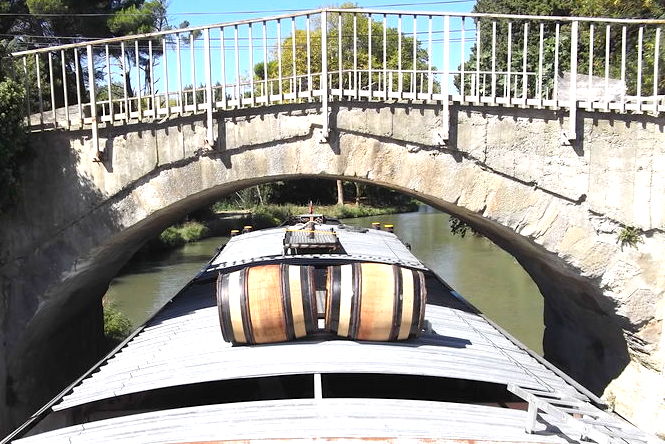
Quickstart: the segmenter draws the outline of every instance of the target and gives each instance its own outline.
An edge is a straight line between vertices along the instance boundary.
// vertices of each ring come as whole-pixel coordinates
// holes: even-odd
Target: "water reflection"
[[[353,219],[352,223],[369,227],[373,221],[394,225],[396,234],[405,242],[411,245],[413,253],[461,294],[490,318],[534,351],[542,354],[543,320],[543,299],[536,285],[514,258],[486,238],[473,236],[469,233],[463,238],[451,234],[448,226],[449,216],[428,207],[423,207],[424,211],[412,213]]]
[[[164,253],[156,254],[152,257],[132,260],[111,283],[105,297],[106,302],[113,304],[120,310],[127,315],[134,326],[140,325],[176,294],[210,259],[219,247],[227,241],[229,237],[212,237],[193,243],[187,244],[177,249]]]
[[[353,219],[345,222],[356,225],[369,226],[376,221],[395,225],[395,232],[403,241],[410,244],[415,255],[488,316],[536,352],[542,353],[543,317],[543,304],[542,297],[534,283],[514,258],[486,239],[468,234],[465,238],[452,235],[448,227],[448,216],[423,205],[422,212]],[[134,261],[127,266],[122,274],[113,281],[106,296],[107,301],[113,303],[128,316],[135,326],[139,325],[174,295],[205,265],[218,247],[228,240],[224,237],[214,237],[190,244],[158,257]]]

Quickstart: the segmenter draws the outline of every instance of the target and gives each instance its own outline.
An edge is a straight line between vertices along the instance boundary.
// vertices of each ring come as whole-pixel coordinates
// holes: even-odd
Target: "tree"
[[[665,18],[665,2],[649,0],[581,0],[572,8],[572,15],[598,17],[660,19]],[[665,63],[661,62],[665,59],[665,46],[661,40],[660,53],[655,55],[655,42],[656,26],[643,27],[642,56],[642,74],[641,95],[650,95],[654,89],[654,71],[655,57],[659,56],[658,84],[655,88],[659,95],[665,93]],[[638,53],[639,25],[635,24],[626,25],[626,40],[627,56],[624,64],[626,72],[625,76],[629,93],[637,95]],[[621,78],[622,35],[623,31],[621,27],[615,25],[612,30],[610,42],[610,75],[615,78]],[[605,65],[605,59],[604,54],[594,54],[594,72],[603,73]],[[597,31],[594,37],[594,48],[604,48],[605,42],[604,34]],[[588,28],[584,28],[582,42],[588,44],[590,38]],[[584,50],[582,55],[588,57],[588,50]]]
[[[472,47],[470,56],[464,67],[466,72],[472,73],[480,66],[481,71],[491,70],[493,52],[495,59],[495,71],[505,73],[523,73],[525,21],[511,20],[511,53],[510,66],[508,62],[508,34],[509,20],[501,19],[478,19],[477,30],[480,34],[480,47],[476,44]],[[571,0],[477,0],[472,12],[478,13],[565,16],[571,15]],[[535,97],[537,85],[533,78],[527,78],[527,84],[523,83],[524,77],[519,75],[509,76],[505,74],[491,79],[486,75],[475,76],[471,75],[465,77],[465,88],[468,94],[476,95],[476,91],[483,95],[490,95],[492,88],[492,81],[496,81],[495,86],[495,94],[502,96],[510,90],[513,96],[520,96],[526,88],[529,97]],[[543,22],[543,33],[545,37],[543,63],[544,92],[552,86],[554,75],[554,41],[556,22]],[[535,22],[529,22],[531,29],[527,30],[527,59],[526,72],[532,73],[538,71],[539,57],[539,29],[534,29]],[[560,72],[570,68],[570,60],[560,56],[559,63]],[[570,45],[568,34],[563,30],[561,45]],[[497,37],[496,47],[492,47],[492,37],[495,32]],[[461,88],[461,80],[455,78],[456,87]]]
[[[0,40],[0,213],[14,200],[18,181],[18,170],[21,156],[27,146],[27,133],[23,118],[24,114],[25,98],[23,87],[9,77],[9,73],[4,68],[12,65],[6,61],[12,48]]]
[[[357,13],[329,13],[326,26],[328,43],[327,53],[328,71],[332,73],[337,72],[342,75],[332,75],[329,87],[334,89],[341,87],[348,88],[354,85],[361,89],[367,89],[371,83],[374,90],[378,88],[384,56],[384,35],[382,22],[371,20],[369,14]],[[321,69],[321,50],[322,32],[321,23],[314,21],[309,36],[309,56],[307,30],[296,29],[294,34],[279,42],[267,64],[261,62],[254,66],[255,79],[266,81],[257,83],[257,94],[263,94],[263,85],[267,83],[269,92],[275,94],[279,88],[278,77],[282,77],[282,91],[286,93],[293,91],[295,86],[302,90],[307,89],[307,83],[311,81],[314,88],[318,88]],[[386,46],[385,57],[387,70],[394,70],[401,66],[403,70],[411,69],[414,64],[414,45],[416,55],[415,64],[417,70],[428,70],[428,54],[420,41],[404,34],[400,37],[396,28],[388,27],[386,31]],[[393,91],[401,85],[403,91],[409,91],[416,87],[409,75],[393,76]],[[354,68],[363,72],[356,84],[350,73]],[[420,74],[415,81],[428,83],[427,74]],[[339,7],[346,9],[357,8],[356,4],[346,3]],[[373,69],[372,78],[368,78],[367,70],[371,64]],[[401,60],[398,54],[401,43]],[[439,89],[437,81],[435,88]],[[341,53],[339,50],[341,40]]]
[[[337,205],[344,205],[344,193],[343,184],[342,180],[336,180],[337,194]]]
[[[625,0],[581,0],[574,3],[573,11],[575,15],[596,17],[631,18],[665,18],[665,5],[662,1],[644,0],[629,1]]]
[[[39,46],[79,42],[89,38],[108,38],[155,31],[167,26],[165,0],[113,0],[99,1],[77,0],[6,0],[0,3],[0,12],[14,14],[0,17],[0,34],[19,36],[22,48],[27,49]]]
[[[480,47],[474,44],[469,58],[464,65],[465,71],[472,75],[479,63],[482,72],[491,69],[493,28],[496,28],[495,71],[500,73],[495,77],[495,93],[500,96],[510,88],[512,95],[519,97],[525,89],[530,97],[544,97],[551,94],[554,83],[557,21],[543,21],[543,59],[539,61],[540,30],[538,22],[529,21],[526,64],[527,84],[523,84],[524,58],[524,20],[511,20],[511,62],[508,66],[508,20],[502,19],[482,18],[477,23],[480,34]],[[477,0],[472,12],[496,14],[520,14],[554,16],[589,16],[623,18],[663,18],[665,9],[664,3],[647,0],[632,1],[621,0]],[[595,75],[605,76],[605,27],[596,25],[592,43],[589,23],[583,22],[579,26],[578,47],[578,74],[588,74],[589,47],[594,47],[592,71]],[[623,63],[628,94],[637,94],[638,38],[639,25],[626,25],[626,58]],[[653,80],[655,37],[655,27],[644,28],[642,55],[642,93],[653,90]],[[610,57],[608,63],[610,78],[621,78],[622,66],[622,25],[613,25],[610,34]],[[559,29],[558,75],[570,70],[571,26],[569,22],[560,22]],[[467,93],[477,90],[483,95],[489,95],[493,84],[487,76],[468,75],[465,79],[465,89]],[[658,91],[665,90],[665,64],[660,63]],[[543,88],[539,90],[534,74],[538,72],[540,63],[542,67]],[[661,45],[661,60],[665,52],[665,45]],[[456,87],[461,88],[461,80],[456,78]],[[510,78],[502,73],[509,72],[516,74]]]
[[[15,194],[21,155],[27,145],[27,135],[24,120],[26,106],[25,87],[10,78],[17,72],[29,90],[29,102],[33,111],[42,105],[45,110],[50,108],[50,89],[42,86],[49,84],[48,73],[48,57],[26,57],[25,66],[8,56],[11,52],[53,45],[82,42],[89,38],[104,38],[156,31],[168,26],[166,19],[166,0],[0,0],[0,35],[14,36],[12,40],[0,40],[0,141],[0,210],[11,202]],[[65,71],[71,74],[78,71],[81,78],[87,78],[86,55],[81,52],[78,65],[70,56],[65,65]],[[60,106],[64,103],[62,76],[56,75],[53,80],[56,94],[55,105]],[[69,103],[74,103],[76,96],[76,86],[68,83]],[[62,69],[60,57],[52,57],[53,71],[59,73]],[[38,65],[43,97],[39,97],[36,86]],[[112,55],[120,60],[127,58],[114,47]],[[146,64],[146,52],[142,47],[139,63]],[[68,82],[74,81],[75,75],[67,75]],[[126,62],[125,67],[134,62]],[[25,68],[27,75],[22,75]]]
[[[37,48],[68,43],[80,43],[92,38],[109,38],[157,31],[169,28],[166,16],[166,0],[111,0],[101,1],[73,0],[11,0],[0,3],[0,11],[12,14],[7,16],[0,16],[0,34],[13,35],[16,42],[16,50]],[[27,78],[36,80],[36,63],[39,63],[42,84],[48,84],[47,74],[48,61],[45,55],[37,61],[26,59],[28,74]],[[127,48],[127,53],[123,55],[117,46],[110,46],[111,56],[118,60],[127,73],[136,63],[132,48]],[[86,55],[83,50],[79,57],[79,63],[75,64],[72,58],[66,61],[65,70],[69,75],[78,71],[80,78],[87,80]],[[64,102],[62,83],[60,76],[53,79],[56,87],[56,106],[61,106]],[[76,96],[75,76],[67,75],[69,100],[72,104]],[[139,53],[139,66],[146,74],[148,62],[147,48],[141,47]],[[39,102],[36,88],[28,84],[34,110]],[[53,57],[54,73],[62,70],[60,57]],[[154,45],[153,55],[159,55],[161,46]],[[95,71],[95,78],[100,78],[103,74],[103,68]],[[49,109],[50,100],[44,100],[44,108]],[[127,83],[128,91],[133,94],[132,84]],[[19,66],[19,71],[25,69]]]

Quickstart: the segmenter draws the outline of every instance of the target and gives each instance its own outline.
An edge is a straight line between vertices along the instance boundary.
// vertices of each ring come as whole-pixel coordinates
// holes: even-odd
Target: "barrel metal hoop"
[[[217,290],[216,294],[218,310],[222,335],[225,341],[233,343],[235,342],[235,338],[233,334],[228,297],[228,286],[229,278],[228,274],[220,273],[219,272],[217,282]]]
[[[389,340],[394,341],[398,339],[401,322],[401,316],[403,305],[403,287],[401,270],[399,266],[393,263],[392,269],[394,282],[393,305],[391,327],[389,335]]]
[[[251,320],[248,293],[248,283],[249,273],[251,268],[246,268],[240,271],[241,305],[241,313],[243,329],[247,343],[251,344],[255,344],[255,340]]]
[[[316,306],[312,303],[315,299],[315,289],[313,285],[312,267],[308,266],[300,266],[300,272],[301,286],[303,310],[306,330],[307,334],[314,334],[317,330],[317,325],[315,321],[316,317],[314,314],[316,311]]]
[[[289,266],[286,264],[279,264],[279,270],[281,299],[283,310],[282,308],[287,340],[294,340],[296,337],[293,315],[291,305],[290,283],[289,276]]]
[[[328,314],[329,322],[326,326],[328,330],[336,333],[339,329],[339,322],[341,314],[340,312],[341,296],[341,266],[330,266],[328,268],[329,278],[331,282],[328,297],[330,302],[329,307],[330,313]]]
[[[351,315],[349,329],[349,337],[356,338],[360,327],[361,302],[362,284],[362,264],[358,263],[353,263],[352,266],[353,274],[352,272],[353,280],[353,294],[351,302]]]
[[[414,309],[412,315],[411,325],[410,332],[410,337],[414,337],[418,335],[420,331],[421,327],[421,311],[423,310],[424,302],[422,299],[422,282],[420,276],[423,274],[416,270],[411,270],[413,275],[414,289]]]

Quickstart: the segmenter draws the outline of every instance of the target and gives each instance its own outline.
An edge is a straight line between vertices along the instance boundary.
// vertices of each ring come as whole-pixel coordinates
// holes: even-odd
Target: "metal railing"
[[[541,107],[569,110],[571,122],[567,136],[574,140],[576,110],[657,113],[665,112],[665,46],[660,42],[665,20],[635,20],[429,12],[336,9],[321,9],[294,14],[52,47],[14,53],[14,71],[28,91],[26,110],[32,129],[91,127],[96,144],[98,126],[197,113],[206,113],[209,143],[213,141],[213,113],[218,110],[296,102],[321,101],[326,116],[329,101],[360,100],[378,101],[415,100],[441,104],[443,123],[441,134],[447,140],[449,103]],[[324,118],[324,137],[329,122]]]

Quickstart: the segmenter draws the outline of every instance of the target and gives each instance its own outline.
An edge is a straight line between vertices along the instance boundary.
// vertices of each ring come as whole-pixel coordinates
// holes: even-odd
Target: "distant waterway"
[[[373,221],[394,225],[396,234],[405,242],[411,245],[413,253],[467,299],[490,318],[536,352],[542,353],[543,319],[543,299],[535,284],[513,257],[485,238],[473,236],[469,233],[463,238],[450,234],[447,215],[424,205],[419,212],[350,219],[346,223],[369,227]],[[139,325],[171,298],[206,264],[217,248],[227,241],[227,237],[211,237],[153,257],[134,260],[127,265],[121,274],[113,280],[105,297],[107,303],[114,304],[127,315],[135,326]]]

